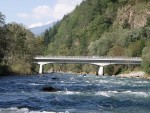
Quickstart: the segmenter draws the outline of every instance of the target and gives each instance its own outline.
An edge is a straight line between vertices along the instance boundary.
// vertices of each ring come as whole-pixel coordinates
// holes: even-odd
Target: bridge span
[[[55,63],[64,64],[70,63],[73,64],[71,63],[78,64],[91,64],[96,65],[100,67],[98,71],[98,75],[103,75],[104,66],[108,65],[119,64],[129,64],[127,65],[132,64],[130,65],[134,64],[138,64],[137,65],[141,64],[142,59],[139,57],[116,57],[100,56],[101,57],[97,56],[38,56],[34,58],[34,62],[40,65],[39,72],[41,75],[43,71],[43,65],[51,63]]]

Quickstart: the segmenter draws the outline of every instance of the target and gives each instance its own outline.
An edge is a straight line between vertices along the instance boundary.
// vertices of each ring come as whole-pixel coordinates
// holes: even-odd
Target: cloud
[[[74,10],[75,6],[81,3],[84,0],[56,0],[56,3],[50,6],[46,5],[40,5],[36,7],[34,7],[30,13],[21,13],[17,14],[17,16],[23,19],[27,19],[25,20],[30,21],[32,20],[33,23],[33,21],[37,22],[36,24],[32,24],[28,27],[30,27],[38,25],[42,25],[43,23],[47,23],[42,21],[56,21],[62,19],[64,15],[68,14],[69,13]]]
[[[30,28],[34,28],[35,27],[45,25],[42,23],[33,23],[35,24],[31,24],[31,25],[27,27]]]
[[[51,21],[47,21],[49,22],[43,23],[38,22],[40,23],[34,23],[29,26],[28,27],[28,28],[32,28],[41,26],[50,24],[51,23],[53,22]]]
[[[25,19],[31,19],[40,20],[44,18],[50,18],[52,11],[52,10],[49,6],[45,5],[41,5],[39,6],[38,6],[32,9],[33,10],[29,13],[20,13],[16,15],[19,17]]]
[[[69,13],[75,8],[73,6],[65,4],[57,4],[54,8],[54,12],[56,13],[53,13],[53,18],[57,19],[61,19],[64,15]]]
[[[32,10],[32,16],[37,19],[41,19],[46,17],[50,17],[50,16],[52,9],[51,10],[49,6],[44,5],[42,6],[38,6]]]
[[[64,15],[70,13],[73,9],[74,11],[75,6],[81,3],[83,0],[57,0],[57,4],[55,5],[54,9],[53,9],[55,13],[53,13],[53,18],[57,19],[58,20],[59,19],[60,20]]]

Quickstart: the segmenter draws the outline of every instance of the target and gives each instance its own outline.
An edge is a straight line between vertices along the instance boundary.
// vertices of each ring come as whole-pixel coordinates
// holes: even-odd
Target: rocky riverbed
[[[144,73],[146,72],[140,71],[135,71],[125,74],[120,74],[117,76],[122,77],[135,78],[144,78],[146,74]]]

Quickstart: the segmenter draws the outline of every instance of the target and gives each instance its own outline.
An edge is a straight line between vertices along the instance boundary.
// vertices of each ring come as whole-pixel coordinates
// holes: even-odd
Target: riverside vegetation
[[[30,31],[26,29],[23,25],[15,23],[5,24],[5,16],[0,13],[0,75],[15,74],[30,74],[34,72],[35,68],[34,64],[32,64],[32,60],[35,55],[41,54],[42,48],[42,40],[40,37],[38,38],[33,35]]]
[[[3,46],[0,48],[1,60],[1,74],[5,70],[11,70],[12,72],[26,74],[33,72],[35,69],[35,65],[31,64],[31,59],[36,55],[49,55],[88,56],[121,56],[138,57],[142,57],[143,61],[141,66],[119,65],[111,65],[106,67],[104,72],[110,75],[115,75],[123,72],[130,71],[138,69],[143,70],[149,75],[150,73],[150,9],[150,0],[84,0],[80,5],[76,7],[74,11],[69,14],[65,15],[63,19],[58,22],[51,28],[45,31],[42,35],[38,37],[33,35],[30,31],[26,29],[21,25],[14,23],[9,24],[5,24],[4,20],[4,16],[0,13],[0,22],[1,26],[0,30],[0,46]],[[50,64],[45,66],[45,70],[54,69],[52,70],[70,71],[79,73],[83,72],[88,73],[92,72],[93,74],[97,70],[94,66],[90,65],[70,64],[62,65]]]

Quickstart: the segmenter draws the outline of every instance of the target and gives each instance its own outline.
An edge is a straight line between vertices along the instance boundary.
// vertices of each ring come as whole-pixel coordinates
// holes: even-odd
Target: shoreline
[[[149,78],[144,71],[134,71],[127,73],[123,73],[116,75],[102,75],[105,76],[112,76],[124,78],[141,78],[150,80],[150,76]],[[82,75],[86,74],[88,74],[84,72],[80,73],[77,73],[69,71],[68,72],[58,71],[60,72],[54,71],[55,72],[50,71],[48,72],[46,72],[42,74],[56,73],[62,73],[75,74],[79,74],[77,75],[84,74]],[[22,74],[18,74],[12,73],[11,74],[1,75],[0,77],[5,76],[11,76],[15,75],[22,76]],[[38,74],[39,73],[34,73],[30,74],[23,74],[23,76],[30,76]],[[103,76],[101,75],[97,75],[94,73],[88,73],[89,74],[93,74],[97,76]]]
[[[143,71],[134,71],[127,73],[123,73],[115,76],[126,78],[137,78],[150,79],[150,77],[146,76],[146,73]]]

